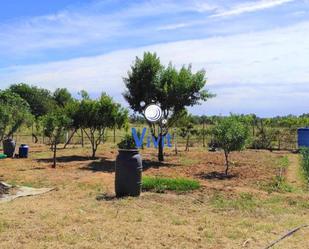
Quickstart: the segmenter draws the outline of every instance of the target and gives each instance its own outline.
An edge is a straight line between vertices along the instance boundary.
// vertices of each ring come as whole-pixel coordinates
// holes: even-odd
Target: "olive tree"
[[[73,99],[66,103],[64,107],[64,112],[65,110],[66,114],[72,121],[70,125],[69,130],[71,130],[71,134],[64,146],[64,150],[65,149],[72,139],[75,133],[77,133],[78,129],[79,131],[80,129],[82,134],[82,129],[81,129],[83,118],[84,120],[84,114],[80,111],[80,107],[81,103],[79,100]]]
[[[30,108],[32,114],[37,118],[46,114],[55,107],[55,101],[50,91],[46,89],[35,87],[37,86],[30,86],[24,83],[19,83],[21,84],[17,84],[11,85],[9,89],[16,94],[17,94],[22,98],[29,104]]]
[[[149,104],[154,103],[160,106],[163,112],[163,118],[168,120],[167,124],[162,125],[162,123],[152,123],[148,122],[152,135],[157,138],[161,138],[168,133],[168,129],[174,124],[181,115],[181,114],[186,107],[193,106],[200,103],[200,101],[205,101],[212,96],[208,91],[204,89],[206,82],[205,71],[201,70],[194,73],[192,71],[191,65],[187,67],[183,66],[178,71],[171,63],[166,67],[161,64],[159,57],[154,53],[146,52],[141,60],[138,56],[124,80],[126,89],[123,95],[126,100],[134,111],[142,115],[144,115],[142,103]],[[158,161],[164,161],[163,146],[160,141],[158,144]]]
[[[115,127],[115,120],[117,120],[117,125],[120,126],[128,119],[123,117],[127,116],[127,111],[118,104],[114,102],[112,98],[104,93],[103,93],[99,99],[93,100],[88,98],[84,98],[81,102],[77,115],[80,119],[80,125],[82,129],[83,129],[91,144],[92,150],[92,158],[95,158],[96,153],[98,146],[106,140],[106,129]]]
[[[124,109],[123,110],[119,104],[117,104],[117,109],[120,110],[115,112],[112,117],[113,125],[112,123],[113,133],[113,142],[116,143],[116,129],[118,129],[125,128],[127,131],[128,126],[128,122],[129,118],[128,115],[128,111]]]
[[[225,157],[225,163],[226,165],[225,174],[228,175],[229,165],[229,153],[233,151],[239,151],[243,149],[246,143],[248,136],[248,126],[241,121],[242,120],[235,116],[230,116],[222,119],[218,119],[211,131],[212,138],[215,142],[219,148],[223,149]]]
[[[8,138],[12,137],[13,133],[15,133],[23,124],[30,125],[33,120],[29,107],[28,103],[24,100],[18,95],[8,90],[0,91],[0,142]]]
[[[21,84],[14,84],[9,87],[9,89],[13,92],[17,94],[26,101],[29,105],[31,113],[35,116],[35,121],[32,125],[32,135],[35,140],[35,143],[38,142],[37,133],[38,133],[40,128],[39,121],[40,117],[42,117],[55,108],[56,104],[51,92],[50,91],[46,89],[33,86],[23,83],[19,83]],[[36,132],[34,132],[34,124],[36,128]]]
[[[180,130],[179,131],[179,135],[186,140],[186,144],[185,151],[189,151],[189,144],[191,136],[198,134],[198,130],[195,128],[195,124],[196,124],[193,116],[189,114],[186,113],[178,120],[177,125]]]
[[[70,92],[65,88],[57,88],[53,94],[53,98],[57,105],[61,107],[65,107],[66,105],[72,101],[73,101],[73,98]]]
[[[63,109],[56,109],[56,110],[45,115],[42,119],[44,134],[46,136],[49,138],[51,144],[51,148],[53,152],[53,163],[52,167],[56,169],[56,160],[57,146],[60,142],[61,144],[61,139],[64,135],[70,125],[72,121],[71,120],[66,114]]]

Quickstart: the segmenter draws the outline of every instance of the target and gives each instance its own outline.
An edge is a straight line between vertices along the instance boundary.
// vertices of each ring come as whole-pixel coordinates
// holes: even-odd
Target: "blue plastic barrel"
[[[299,128],[298,131],[298,147],[309,147],[309,128]]]
[[[19,148],[19,158],[28,158],[29,150],[29,146],[25,144],[21,144]]]

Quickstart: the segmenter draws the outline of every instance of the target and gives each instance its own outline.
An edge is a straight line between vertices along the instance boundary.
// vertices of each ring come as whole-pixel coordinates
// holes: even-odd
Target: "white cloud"
[[[99,1],[94,1],[89,5],[84,5],[74,8],[66,9],[51,15],[28,18],[7,23],[0,23],[0,54],[1,58],[7,57],[13,60],[23,58],[40,58],[49,53],[61,52],[66,49],[73,51],[77,54],[76,50],[91,47],[91,49],[96,48],[99,43],[102,48],[107,43],[107,48],[111,41],[120,43],[123,40],[130,38],[136,41],[145,40],[144,44],[153,43],[152,38],[161,38],[161,40],[170,40],[172,36],[167,32],[161,32],[196,26],[207,26],[207,28],[212,29],[209,17],[213,12],[213,17],[222,17],[238,15],[246,12],[250,12],[275,7],[295,0],[265,0],[249,2],[238,4],[242,1],[218,1],[210,0],[206,1],[202,0],[149,0],[136,3],[115,4],[110,12],[106,6],[114,1]],[[184,13],[191,13],[191,12],[199,14],[196,18],[188,17],[186,19]],[[177,34],[174,34],[174,40],[177,40]],[[167,23],[173,19],[175,23]],[[205,15],[200,15],[200,13],[205,13]],[[195,33],[201,31],[197,29]]]
[[[308,66],[309,56],[309,36],[303,36],[309,32],[309,22],[304,22],[293,26],[266,31],[223,37],[215,37],[207,39],[175,42],[117,51],[98,56],[34,65],[4,68],[0,70],[0,77],[1,87],[5,87],[12,83],[25,82],[52,89],[59,87],[66,87],[74,91],[85,89],[91,92],[106,91],[118,100],[123,102],[121,95],[124,88],[122,80],[135,57],[141,56],[144,51],[156,51],[161,58],[162,62],[166,64],[171,60],[179,67],[184,64],[193,63],[193,69],[207,68],[208,76],[208,88],[219,95],[205,105],[195,108],[195,112],[221,113],[236,112],[266,112],[266,110],[275,114],[279,112],[291,112],[296,107],[299,112],[309,108],[309,104],[307,100],[309,96],[308,86],[309,72]]]
[[[158,31],[167,30],[165,31],[178,29],[180,28],[184,28],[187,27],[192,26],[192,23],[176,23],[178,24],[165,25],[158,28],[157,29]]]
[[[239,15],[245,13],[253,12],[271,8],[275,7],[291,2],[296,1],[294,0],[259,0],[261,1],[247,2],[239,4],[238,4],[234,6],[229,9],[221,11],[211,16],[214,17],[225,17]]]
[[[212,18],[220,18],[237,16],[246,13],[254,12],[268,9],[277,7],[288,3],[296,1],[294,0],[270,0],[250,1],[246,2],[240,1],[233,2],[233,1],[220,2],[210,1],[209,2],[201,1],[193,1],[192,3],[191,10],[202,13],[207,13],[204,17],[197,20],[188,20],[185,22],[182,20],[179,22],[164,25],[160,26],[157,30],[162,31],[181,29],[196,26],[206,25],[210,23]],[[191,9],[187,7],[187,11]]]
[[[23,19],[18,19],[13,22],[4,23],[0,23],[0,55],[15,55],[19,57],[31,55],[30,53],[56,49],[75,48],[98,42],[103,43],[121,37],[125,40],[127,37],[138,36],[146,32],[150,38],[152,32],[155,28],[155,24],[145,21],[144,19],[156,18],[156,24],[165,14],[165,17],[180,14],[187,11],[199,11],[197,5],[187,0],[162,0],[158,1],[148,0],[137,3],[124,3],[116,4],[111,11],[107,11],[107,6],[109,1],[95,1],[89,5],[82,5],[82,7],[66,9],[54,14]],[[202,9],[206,9],[205,3]],[[141,22],[143,24],[136,24]]]

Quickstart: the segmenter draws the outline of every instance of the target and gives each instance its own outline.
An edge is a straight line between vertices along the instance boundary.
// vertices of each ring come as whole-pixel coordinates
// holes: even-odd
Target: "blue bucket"
[[[21,144],[21,146],[19,148],[19,158],[28,158],[29,150],[29,146],[25,144]]]
[[[309,128],[299,128],[298,131],[298,145],[299,149],[301,147],[309,147]]]

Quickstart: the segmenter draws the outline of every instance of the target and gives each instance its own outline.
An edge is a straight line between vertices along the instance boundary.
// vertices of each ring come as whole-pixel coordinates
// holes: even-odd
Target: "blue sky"
[[[309,111],[309,0],[181,0],[131,1],[109,0],[46,0],[42,1],[30,0],[3,0],[0,11],[0,88],[4,88],[13,83],[24,82],[53,90],[58,87],[66,87],[75,93],[84,88],[95,96],[102,91],[106,91],[118,101],[125,104],[121,94],[123,90],[122,78],[126,73],[135,57],[141,56],[144,51],[152,51],[157,52],[163,63],[168,64],[170,60],[178,67],[192,62],[193,70],[206,69],[208,79],[207,88],[217,94],[216,98],[191,109],[194,114],[256,113],[261,116],[269,116],[291,114],[301,114]]]

